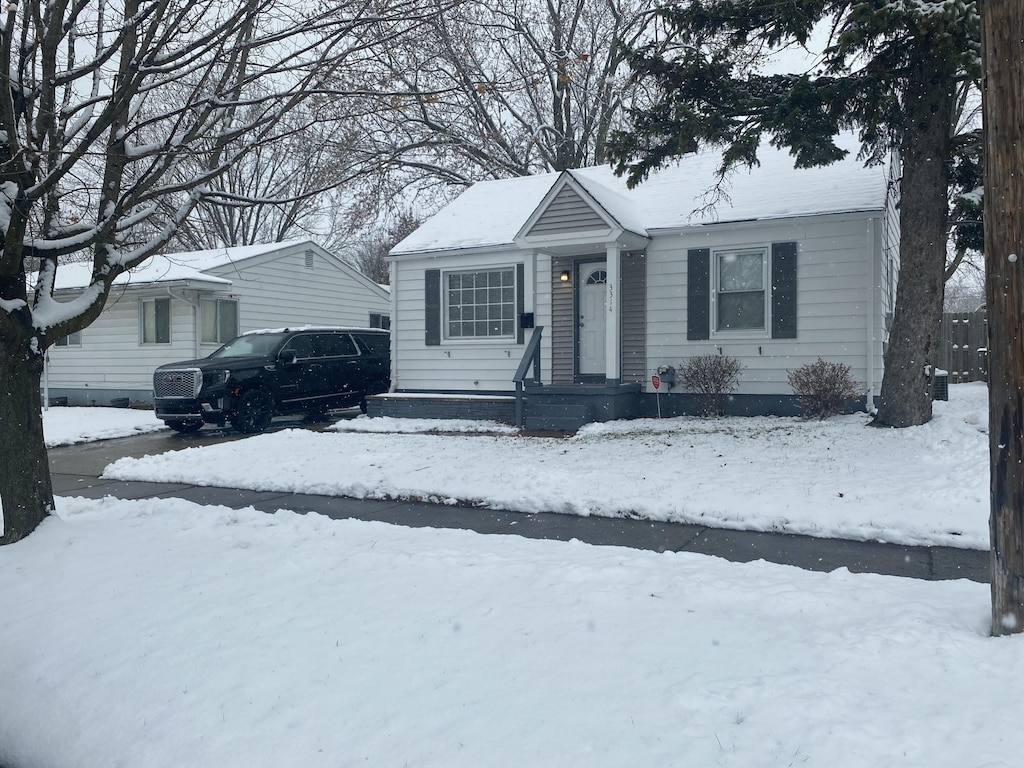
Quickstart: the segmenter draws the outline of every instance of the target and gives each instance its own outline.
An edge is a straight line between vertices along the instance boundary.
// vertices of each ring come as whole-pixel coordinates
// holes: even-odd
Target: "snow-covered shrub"
[[[702,414],[706,416],[724,416],[727,399],[738,387],[740,374],[743,368],[739,360],[725,355],[702,355],[691,358],[681,365],[681,381],[686,390],[697,394]]]
[[[849,403],[861,395],[850,375],[850,366],[840,363],[827,362],[819,358],[815,363],[807,364],[789,372],[788,381],[798,399],[799,404],[805,419],[817,418],[822,420],[845,411]]]

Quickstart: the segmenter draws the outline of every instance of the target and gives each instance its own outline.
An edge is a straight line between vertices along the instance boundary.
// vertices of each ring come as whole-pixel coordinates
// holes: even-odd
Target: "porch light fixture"
[[[564,283],[568,282],[570,278],[570,272],[567,270],[563,270],[560,275],[560,281]]]

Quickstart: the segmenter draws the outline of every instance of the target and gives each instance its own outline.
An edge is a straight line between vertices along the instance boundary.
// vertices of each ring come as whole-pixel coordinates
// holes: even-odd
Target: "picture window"
[[[447,339],[484,338],[512,338],[515,333],[515,310],[516,302],[515,271],[512,267],[495,270],[446,273],[444,282],[446,330]]]

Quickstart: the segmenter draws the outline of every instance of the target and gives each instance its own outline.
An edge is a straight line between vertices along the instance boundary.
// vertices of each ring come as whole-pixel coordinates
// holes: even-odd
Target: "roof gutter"
[[[201,280],[187,279],[183,280],[142,282],[122,284],[112,284],[110,289],[120,291],[150,289],[166,289],[168,292],[173,289],[192,290],[202,290],[219,293],[228,292],[234,287],[230,282],[212,282]],[[72,286],[55,289],[53,294],[62,294],[84,291],[89,286]]]

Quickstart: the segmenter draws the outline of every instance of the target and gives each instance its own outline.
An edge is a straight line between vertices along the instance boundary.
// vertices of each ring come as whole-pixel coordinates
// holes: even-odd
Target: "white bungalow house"
[[[311,240],[286,242],[155,256],[140,268],[115,280],[109,301],[98,319],[87,328],[58,342],[49,352],[43,385],[50,403],[64,397],[70,405],[110,405],[152,401],[152,371],[161,364],[205,356],[238,333],[261,328],[315,324],[360,327],[389,327],[390,292]],[[88,283],[90,264],[66,264],[58,269],[55,299],[74,296]]]
[[[739,388],[729,405],[735,414],[796,414],[787,371],[821,358],[847,364],[866,395],[859,405],[871,406],[881,383],[883,349],[894,301],[899,239],[893,167],[865,167],[854,156],[828,167],[796,170],[788,153],[764,147],[758,168],[733,174],[719,199],[709,195],[721,157],[717,152],[688,156],[631,190],[605,166],[475,184],[392,250],[392,392],[371,403],[370,415],[465,416],[517,419],[528,428],[575,428],[588,421],[694,412],[695,400],[671,375],[695,355],[720,354],[737,358],[743,366]],[[517,379],[525,384],[525,397],[516,404]],[[651,376],[661,371],[659,390]]]

